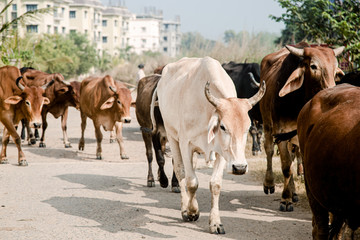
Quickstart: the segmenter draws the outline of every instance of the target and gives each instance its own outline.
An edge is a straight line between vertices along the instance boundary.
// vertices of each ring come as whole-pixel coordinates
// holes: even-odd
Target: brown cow
[[[30,127],[37,128],[41,127],[42,123],[41,116],[42,107],[50,103],[49,99],[42,96],[46,90],[54,81],[49,82],[40,87],[22,85],[20,82],[21,78],[19,68],[11,66],[0,67],[0,119],[5,127],[4,129],[2,141],[2,147],[0,157],[0,163],[7,163],[7,158],[6,153],[10,135],[11,135],[18,149],[18,164],[21,166],[28,166],[25,156],[21,148],[21,141],[19,136],[16,131],[14,124],[16,124],[22,119],[27,119],[29,123]]]
[[[301,43],[296,46],[287,46],[276,52],[265,56],[261,63],[261,81],[265,81],[268,89],[260,102],[260,108],[263,120],[265,137],[264,147],[267,155],[267,168],[264,183],[264,191],[267,195],[268,192],[273,193],[275,189],[272,167],[272,158],[274,151],[274,144],[273,137],[277,138],[280,155],[282,171],[284,176],[284,187],[280,204],[280,211],[293,211],[292,201],[298,200],[295,190],[291,168],[292,160],[288,150],[288,142],[281,140],[292,139],[296,144],[296,123],[298,115],[302,107],[318,92],[323,89],[335,86],[335,79],[345,74],[338,67],[338,63],[336,57],[343,51],[344,47],[333,49],[327,47],[315,46],[312,47],[305,43]]]
[[[45,140],[45,132],[48,125],[46,119],[46,117],[49,112],[56,118],[61,117],[61,123],[63,131],[64,143],[66,148],[71,146],[68,140],[66,130],[66,124],[68,108],[70,106],[76,107],[78,110],[79,106],[79,83],[74,83],[70,84],[65,82],[64,78],[61,74],[57,73],[49,74],[38,70],[27,68],[22,68],[21,71],[23,78],[27,85],[32,86],[40,86],[50,81],[54,80],[54,84],[45,91],[45,96],[50,100],[50,104],[44,107],[42,113],[42,122],[43,120],[42,135],[40,141],[39,147],[46,147]],[[30,140],[30,143],[35,144],[35,140],[32,133],[30,132],[28,127],[28,136]]]
[[[155,185],[154,177],[152,171],[152,167],[153,153],[152,146],[155,152],[157,162],[159,167],[158,171],[158,175],[161,187],[166,188],[168,185],[168,179],[164,171],[165,157],[164,159],[165,147],[167,140],[166,133],[165,129],[163,125],[163,121],[158,107],[154,107],[154,113],[155,119],[157,123],[157,130],[155,134],[152,134],[152,124],[150,114],[150,107],[153,93],[161,76],[156,74],[154,75],[146,76],[139,81],[137,90],[136,107],[136,116],[142,132],[142,136],[145,144],[146,150],[146,154],[148,162],[148,166],[147,187],[154,187]],[[179,185],[176,177],[173,171],[172,182],[172,192],[179,192]]]
[[[301,153],[303,154],[304,171],[306,190],[313,216],[313,238],[316,239],[338,239],[341,234],[340,229],[345,221],[351,232],[356,230],[360,225],[360,149],[358,145],[360,138],[360,88],[346,84],[342,84],[330,89],[322,90],[311,100],[305,105],[299,114],[297,125]],[[331,227],[329,227],[329,212],[333,215]]]
[[[87,117],[92,118],[95,129],[95,133],[97,141],[96,159],[102,159],[101,152],[102,154],[101,143],[103,137],[100,128],[102,125],[105,131],[111,131],[115,125],[116,135],[120,149],[120,153],[121,159],[128,159],[128,157],[125,153],[122,132],[122,123],[130,123],[131,119],[130,115],[131,93],[129,89],[122,83],[114,80],[111,76],[107,75],[104,77],[88,77],[81,82],[80,93],[80,108],[82,124],[81,125],[82,131],[81,138],[79,142],[79,150],[84,150],[85,143],[84,138],[84,132],[86,125],[86,121]]]

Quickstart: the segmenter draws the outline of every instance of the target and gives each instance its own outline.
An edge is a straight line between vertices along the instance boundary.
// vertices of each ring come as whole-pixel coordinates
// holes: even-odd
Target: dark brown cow
[[[360,88],[346,84],[342,84],[330,89],[324,90],[315,95],[313,99],[307,103],[301,111],[298,118],[298,133],[301,152],[303,156],[305,182],[307,194],[313,215],[313,239],[330,239],[337,238],[344,232],[339,232],[344,223],[351,231],[355,231],[360,225],[360,149],[358,145],[360,141]],[[329,227],[329,212],[333,215],[331,227]],[[353,239],[350,235],[350,238],[340,238],[343,239]]]
[[[49,74],[38,70],[26,68],[27,69],[22,69],[22,73],[24,81],[30,86],[40,86],[53,80],[54,80],[54,84],[45,91],[45,96],[50,100],[50,104],[44,107],[42,113],[42,122],[43,120],[42,135],[40,141],[39,147],[46,147],[45,140],[45,132],[48,125],[46,119],[46,117],[49,112],[56,118],[61,117],[61,122],[63,133],[65,147],[71,147],[70,143],[68,140],[66,130],[66,124],[68,108],[70,106],[76,107],[78,110],[79,106],[79,83],[74,83],[70,84],[65,82],[64,78],[61,74],[57,73]],[[31,143],[34,143],[33,135],[28,129],[28,134]]]
[[[167,141],[166,132],[163,123],[162,119],[161,114],[158,107],[154,107],[154,114],[157,125],[157,130],[155,134],[152,134],[152,124],[150,114],[150,107],[153,93],[161,76],[161,75],[154,74],[143,78],[139,81],[137,90],[136,107],[136,115],[138,122],[141,127],[142,135],[145,144],[146,150],[146,154],[148,162],[148,168],[147,187],[155,187],[155,182],[152,170],[153,151],[152,148],[153,146],[155,153],[157,162],[159,167],[158,171],[158,175],[161,187],[166,188],[168,185],[168,179],[164,171],[165,157],[164,159],[165,147]],[[172,192],[179,192],[179,185],[176,177],[173,171],[172,182]]]
[[[283,140],[289,139],[296,143],[296,123],[298,115],[302,107],[318,92],[323,89],[335,86],[335,79],[345,74],[338,67],[336,56],[340,54],[344,48],[331,49],[327,47],[315,46],[312,47],[305,43],[301,43],[296,46],[287,46],[276,52],[265,56],[261,63],[261,81],[265,81],[267,86],[266,92],[260,103],[260,108],[263,120],[265,140],[264,145],[267,157],[267,168],[264,183],[264,191],[267,195],[268,192],[273,193],[275,189],[272,167],[272,158],[274,151],[274,144],[273,137],[277,138],[280,155],[282,171],[284,176],[284,187],[280,204],[280,211],[293,211],[292,201],[297,201],[291,168],[292,158],[288,150],[288,142]]]
[[[116,81],[115,82],[111,76],[107,75],[104,77],[88,77],[81,82],[80,93],[80,108],[82,124],[81,125],[82,131],[81,138],[79,142],[79,150],[84,150],[85,143],[84,138],[84,132],[86,125],[86,121],[87,117],[92,118],[95,129],[95,133],[97,141],[96,159],[102,159],[101,152],[102,154],[101,143],[103,136],[100,129],[102,125],[105,131],[111,131],[115,125],[116,133],[116,137],[119,144],[121,159],[128,159],[128,157],[125,153],[122,132],[122,123],[130,123],[131,119],[130,114],[131,96],[131,92],[123,83]]]
[[[0,67],[0,121],[5,125],[2,141],[2,147],[0,157],[0,163],[7,163],[7,158],[6,153],[10,135],[11,135],[18,149],[18,164],[21,166],[28,166],[25,156],[21,148],[21,141],[19,136],[16,131],[14,124],[18,124],[19,121],[24,118],[28,120],[30,127],[37,128],[41,127],[42,123],[41,116],[42,107],[50,103],[49,99],[47,97],[43,97],[44,92],[49,85],[53,84],[53,80],[40,87],[22,85],[20,82],[21,78],[19,69],[11,66]]]

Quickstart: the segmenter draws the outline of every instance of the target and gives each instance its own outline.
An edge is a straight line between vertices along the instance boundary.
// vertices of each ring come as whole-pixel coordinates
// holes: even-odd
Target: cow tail
[[[152,132],[154,135],[157,131],[157,127],[154,113],[154,109],[157,104],[158,104],[157,99],[157,89],[156,87],[153,93],[152,98],[152,99],[150,107],[150,115],[152,123]]]

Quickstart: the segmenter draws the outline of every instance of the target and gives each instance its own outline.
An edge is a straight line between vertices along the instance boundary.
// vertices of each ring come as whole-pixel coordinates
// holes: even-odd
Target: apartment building
[[[132,51],[138,54],[148,51],[160,52],[169,56],[174,57],[179,53],[181,40],[180,23],[180,18],[177,18],[173,21],[167,21],[163,19],[162,11],[157,10],[154,8],[145,8],[145,13],[137,15],[133,14],[125,6],[115,7],[105,7],[100,0],[14,0],[11,7],[3,15],[1,21],[10,21],[28,11],[44,8],[54,8],[50,13],[40,15],[24,26],[13,26],[17,29],[19,36],[23,37],[26,33],[51,34],[66,34],[74,32],[85,34],[90,41],[94,43],[99,53],[105,50],[112,55],[119,55],[119,49],[124,49],[130,46]],[[0,3],[0,8],[3,8],[10,0],[2,0]]]
[[[135,14],[132,14],[127,8],[123,7],[106,7],[102,13],[102,31],[103,29],[102,41],[103,49],[108,53],[115,56],[119,54],[119,50],[127,47],[129,43],[128,44],[129,38],[128,34],[129,32],[129,22],[133,19],[135,19]]]

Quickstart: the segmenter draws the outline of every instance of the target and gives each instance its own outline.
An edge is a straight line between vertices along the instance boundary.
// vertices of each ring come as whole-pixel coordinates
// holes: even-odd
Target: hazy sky
[[[144,7],[156,7],[156,9],[163,10],[164,19],[169,20],[173,20],[177,14],[181,19],[181,32],[200,32],[204,37],[216,40],[221,40],[226,30],[233,30],[237,32],[244,30],[251,32],[265,31],[279,33],[284,27],[283,23],[278,23],[268,17],[270,14],[278,16],[285,12],[278,4],[276,0],[101,0],[105,4],[110,1],[114,5],[120,2],[128,8],[131,12],[139,14],[144,12]]]

